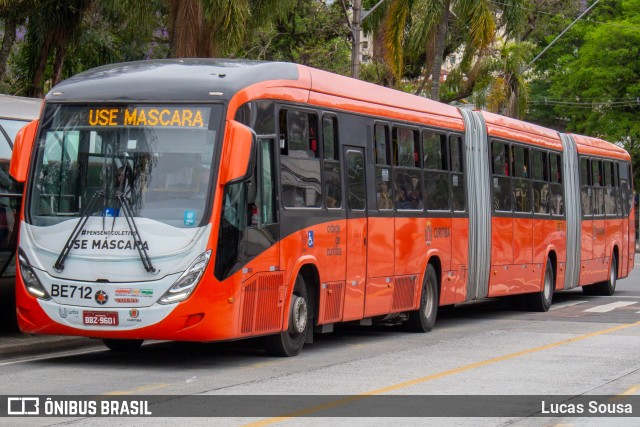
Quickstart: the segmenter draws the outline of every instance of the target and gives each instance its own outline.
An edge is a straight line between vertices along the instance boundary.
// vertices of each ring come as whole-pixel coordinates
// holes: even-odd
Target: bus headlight
[[[40,282],[23,251],[19,248],[18,255],[18,263],[23,282],[28,292],[33,296],[40,299],[47,300],[51,299],[51,297]]]
[[[197,285],[205,270],[211,255],[211,251],[208,250],[197,257],[193,263],[187,268],[171,287],[157,302],[161,304],[170,304],[185,300],[190,295]]]

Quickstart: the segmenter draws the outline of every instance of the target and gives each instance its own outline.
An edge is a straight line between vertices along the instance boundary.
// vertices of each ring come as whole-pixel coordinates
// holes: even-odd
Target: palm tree
[[[484,81],[477,85],[473,101],[478,107],[487,109],[492,112],[501,113],[507,116],[517,118],[521,117],[526,109],[529,97],[529,88],[521,72],[523,68],[531,58],[534,47],[530,42],[507,42],[502,44],[498,54],[491,59]]]
[[[504,25],[507,36],[513,36],[519,31],[524,15],[524,6],[529,0],[505,0],[498,2],[486,0],[390,0],[385,24],[387,37],[386,42],[387,58],[398,79],[402,76],[402,69],[405,59],[414,60],[422,58],[424,62],[422,82],[418,88],[419,93],[431,76],[431,99],[440,100],[440,81],[442,64],[446,56],[460,48],[464,49],[464,60],[469,61],[474,57],[481,57],[487,55],[490,47],[495,39],[496,28],[500,22]]]
[[[241,44],[245,37],[248,29],[253,28],[277,17],[283,16],[291,11],[295,6],[298,0],[168,0],[169,10],[168,24],[170,44],[170,56],[175,57],[210,57],[218,55]]]

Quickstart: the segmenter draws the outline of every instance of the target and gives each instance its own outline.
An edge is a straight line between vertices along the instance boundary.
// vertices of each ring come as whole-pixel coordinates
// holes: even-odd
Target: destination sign
[[[210,113],[210,107],[174,106],[131,106],[127,107],[111,107],[89,108],[86,120],[88,125],[95,127],[125,127],[129,126],[136,127],[146,126],[157,127],[187,127],[208,128]]]

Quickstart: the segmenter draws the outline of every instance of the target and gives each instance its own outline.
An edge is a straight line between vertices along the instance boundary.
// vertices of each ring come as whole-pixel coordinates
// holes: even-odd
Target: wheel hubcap
[[[301,333],[305,330],[307,322],[307,304],[305,299],[294,295],[294,300],[292,304],[292,317],[291,321],[292,331],[295,333]]]
[[[616,279],[617,275],[615,270],[617,267],[614,263],[611,267],[610,278],[611,289],[614,290],[616,285]]]
[[[426,299],[424,303],[424,313],[426,318],[429,318],[433,309],[434,300],[433,295],[431,283],[429,280],[425,289],[422,297]]]
[[[545,300],[549,298],[551,291],[551,279],[548,273],[547,275],[546,273],[545,277],[544,292],[544,296]]]

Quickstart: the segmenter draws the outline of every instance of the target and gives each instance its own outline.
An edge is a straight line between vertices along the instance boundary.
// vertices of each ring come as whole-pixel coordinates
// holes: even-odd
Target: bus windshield
[[[211,170],[214,148],[222,113],[222,105],[156,105],[82,106],[49,104],[46,109],[37,148],[36,162],[30,199],[30,223],[39,226],[53,225],[81,215],[111,217],[125,216],[121,211],[124,198],[129,203],[131,216],[151,219],[174,227],[187,228],[200,226],[204,220],[211,179]]]

